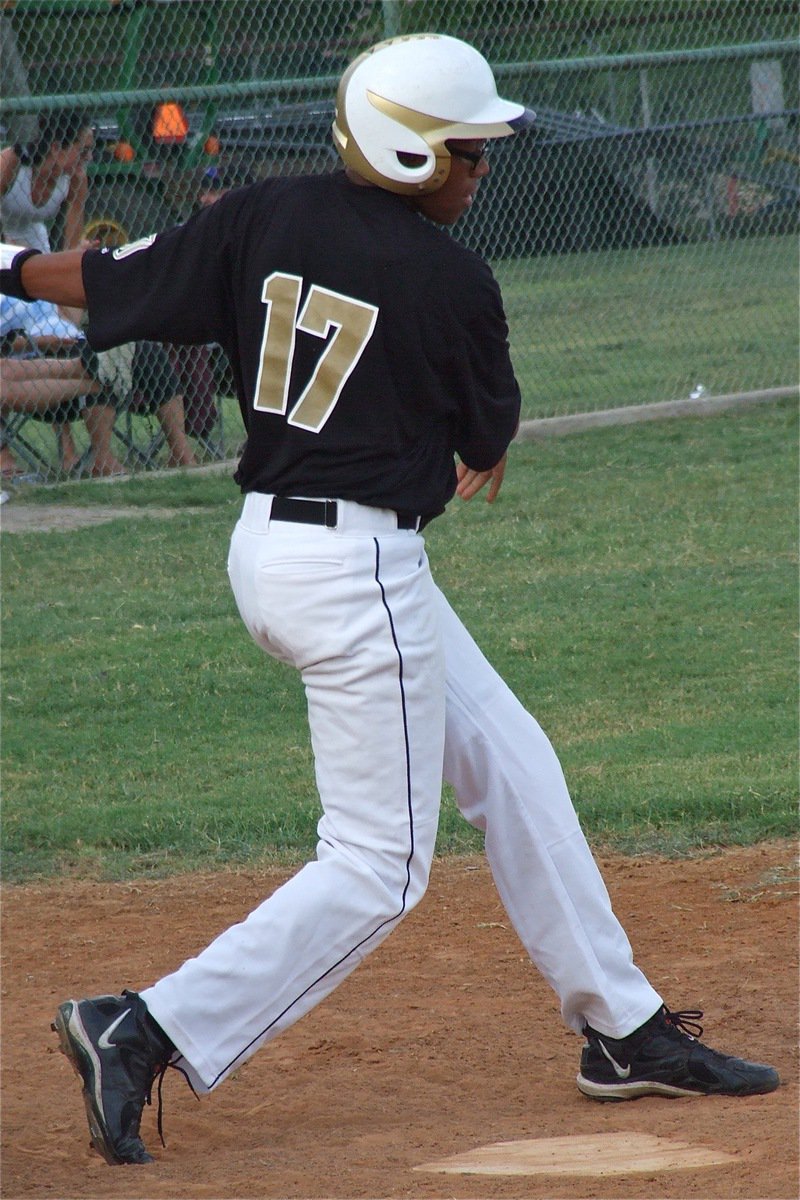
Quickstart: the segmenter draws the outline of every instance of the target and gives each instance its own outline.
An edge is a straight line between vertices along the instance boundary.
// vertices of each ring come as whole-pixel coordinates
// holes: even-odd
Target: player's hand
[[[487,502],[491,503],[496,499],[503,481],[506,467],[507,455],[503,455],[502,459],[492,468],[486,471],[476,471],[468,467],[463,463],[457,463],[456,467],[458,483],[456,493],[462,500],[470,500],[489,483],[489,489],[486,496]]]

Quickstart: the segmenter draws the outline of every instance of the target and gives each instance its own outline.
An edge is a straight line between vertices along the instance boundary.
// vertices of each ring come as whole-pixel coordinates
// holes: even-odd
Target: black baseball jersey
[[[231,363],[248,439],[235,477],[244,492],[347,499],[429,517],[439,514],[455,490],[454,452],[472,469],[487,470],[501,459],[518,425],[520,397],[509,356],[506,324],[499,289],[487,264],[410,208],[403,198],[377,188],[354,185],[338,172],[328,175],[268,180],[230,193],[177,228],[128,247],[87,251],[82,262],[89,316],[88,339],[97,350],[140,338],[179,343],[220,343]]]

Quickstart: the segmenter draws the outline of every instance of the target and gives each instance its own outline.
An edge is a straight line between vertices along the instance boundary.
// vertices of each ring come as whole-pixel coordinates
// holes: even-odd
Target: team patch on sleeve
[[[128,244],[115,248],[111,251],[112,257],[116,260],[121,260],[126,258],[151,246],[154,242],[157,235],[153,233]],[[104,248],[101,253],[109,253],[108,248]]]

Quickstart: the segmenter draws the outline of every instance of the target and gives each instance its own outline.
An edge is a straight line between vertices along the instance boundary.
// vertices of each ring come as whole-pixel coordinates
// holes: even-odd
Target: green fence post
[[[384,37],[389,38],[394,37],[399,35],[401,31],[401,22],[400,5],[399,0],[382,0],[382,9],[384,32]]]

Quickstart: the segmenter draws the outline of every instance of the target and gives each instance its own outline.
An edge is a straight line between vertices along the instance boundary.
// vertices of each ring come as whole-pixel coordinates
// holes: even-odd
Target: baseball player
[[[111,1164],[150,1161],[139,1132],[142,1109],[155,1077],[169,1064],[180,1066],[198,1091],[208,1091],[323,998],[393,929],[424,893],[434,849],[442,775],[453,784],[464,817],[485,832],[488,859],[503,902],[529,954],[560,997],[564,1020],[586,1038],[577,1084],[595,1098],[771,1092],[780,1082],[773,1068],[724,1056],[699,1042],[699,1013],[671,1013],[638,968],[576,819],[557,758],[544,734],[492,669],[431,579],[421,530],[454,496],[498,495],[520,408],[500,293],[488,265],[450,238],[446,229],[469,209],[488,170],[488,140],[512,135],[535,120],[529,109],[498,97],[491,68],[480,54],[458,39],[430,34],[383,41],[355,60],[340,80],[333,136],[345,169],[328,175],[269,180],[232,192],[182,226],[123,248],[47,256],[6,253],[5,290],[89,307],[89,339],[98,350],[138,338],[221,344],[230,359],[248,437],[235,477],[245,497],[231,543],[227,569],[241,617],[258,646],[298,669],[304,683],[322,814],[316,859],[196,956],[143,991],[64,1002],[53,1025],[82,1082],[93,1143]]]

